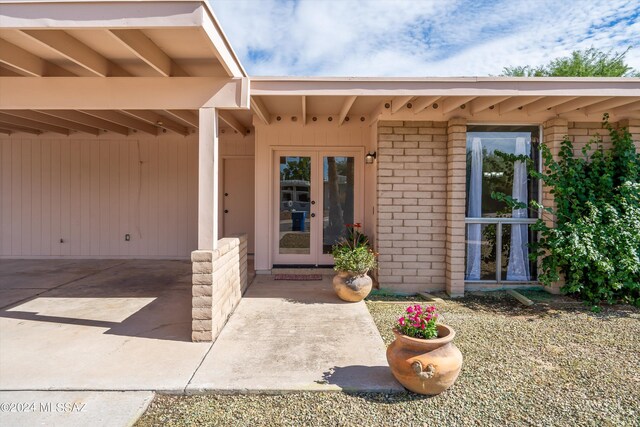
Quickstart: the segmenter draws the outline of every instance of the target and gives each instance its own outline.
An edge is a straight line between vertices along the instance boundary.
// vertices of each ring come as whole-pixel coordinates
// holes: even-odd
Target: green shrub
[[[529,208],[543,211],[543,216],[531,227],[540,233],[540,241],[531,244],[531,260],[540,259],[540,282],[547,285],[559,280],[561,272],[566,277],[562,292],[576,295],[593,304],[625,302],[640,306],[640,156],[636,152],[632,138],[627,129],[614,129],[605,114],[603,123],[611,138],[613,148],[605,150],[599,137],[589,143],[582,151],[582,155],[576,156],[571,142],[567,137],[562,141],[558,157],[554,159],[550,149],[543,143],[542,148],[544,170],[541,174],[531,168],[531,161],[529,172],[533,177],[540,178],[555,197],[555,208],[532,202]],[[503,201],[513,208],[521,208],[525,205],[501,193],[493,193],[492,197]],[[555,227],[547,226],[544,219],[555,216]]]

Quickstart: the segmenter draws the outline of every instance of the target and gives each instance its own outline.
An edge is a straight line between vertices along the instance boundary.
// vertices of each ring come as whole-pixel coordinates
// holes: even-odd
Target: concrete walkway
[[[297,282],[293,281],[275,281],[269,276],[257,276],[250,288],[187,387],[187,393],[215,392],[273,392],[307,390],[327,391],[332,390],[365,391],[402,391],[403,389],[392,376],[386,362],[384,343],[364,303],[344,303],[336,297],[331,287],[331,277],[326,275],[322,281]]]

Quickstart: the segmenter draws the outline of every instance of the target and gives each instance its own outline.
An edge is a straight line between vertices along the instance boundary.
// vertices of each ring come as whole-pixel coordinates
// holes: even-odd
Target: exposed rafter
[[[475,99],[471,103],[470,110],[471,114],[477,114],[499,104],[499,103],[504,101],[510,98],[509,96],[493,96],[489,97],[483,97]]]
[[[625,114],[632,112],[640,113],[640,101],[637,101],[632,103],[621,106],[612,110],[614,114],[618,115]]]
[[[43,131],[47,131],[61,134],[65,135],[69,135],[70,131],[65,128],[48,124],[14,116],[0,112],[0,121],[6,123],[10,123],[16,125]]]
[[[45,75],[45,61],[39,57],[28,52],[0,38],[0,62],[8,65],[18,70],[23,74],[28,76],[41,77]]]
[[[369,114],[369,120],[367,124],[370,126],[376,122],[377,121],[378,121],[380,115],[384,112],[386,108],[385,105],[389,102],[387,101],[383,101],[377,105]]]
[[[583,109],[586,114],[590,114],[598,112],[605,112],[605,110],[613,109],[619,107],[636,102],[636,101],[640,100],[640,98],[636,97],[622,97],[618,98],[615,98],[593,104]]]
[[[185,124],[197,128],[199,127],[199,116],[191,111],[189,110],[165,110],[166,113],[179,120]]]
[[[2,121],[0,121],[0,127],[1,129],[5,129],[9,131],[28,133],[30,134],[39,135],[44,132],[40,130],[28,127],[21,126],[10,122],[9,123]]]
[[[454,96],[456,97],[449,97],[444,101],[442,109],[442,113],[445,114],[452,112],[457,109],[465,105],[466,107],[466,103],[471,101],[476,98],[474,96],[460,97]]]
[[[189,129],[185,126],[183,126],[166,117],[156,113],[152,111],[144,110],[124,110],[123,112],[133,117],[137,118],[146,122],[152,124],[159,126],[160,128],[167,129],[182,135],[185,136],[189,134]]]
[[[43,110],[39,112],[85,125],[98,128],[107,131],[109,131],[123,135],[129,135],[129,128],[92,116],[86,114],[79,111],[71,110]]]
[[[22,30],[21,32],[25,34],[51,50],[61,55],[84,68],[92,74],[100,77],[115,76],[129,76],[127,72],[75,38],[63,31],[57,30]]]
[[[427,108],[431,106],[438,100],[442,97],[439,96],[428,96],[422,97],[417,98],[413,104],[413,110],[414,114],[418,114]]]
[[[391,102],[391,112],[392,114],[396,113],[408,103],[413,97],[414,96],[399,96],[394,98],[393,98]]]
[[[174,76],[187,76],[187,73],[181,68],[150,39],[140,30],[133,29],[129,30],[117,30],[108,30],[111,35],[140,59],[146,63],[160,75],[165,77]]]
[[[523,96],[519,97],[512,97],[511,99],[504,101],[499,104],[499,114],[503,115],[532,103],[542,98],[541,96]]]
[[[610,97],[582,97],[559,105],[555,107],[555,111],[557,114],[561,114],[579,109],[610,99]]]
[[[248,134],[248,130],[228,111],[222,110],[218,110],[218,118],[224,122],[233,129],[240,134],[244,136]]]
[[[539,100],[531,103],[527,105],[527,110],[528,116],[543,111],[548,110],[556,106],[569,101],[575,99],[575,97],[559,97],[546,97]]]
[[[251,109],[266,125],[270,124],[271,120],[271,114],[264,104],[261,99],[255,96],[251,96]]]
[[[344,122],[353,104],[356,100],[357,96],[354,95],[346,97],[340,112],[339,115],[338,125],[342,125]]]
[[[52,125],[60,127],[79,131],[99,136],[100,130],[97,128],[78,123],[52,116],[35,111],[27,110],[2,110],[5,114],[38,122]]]
[[[120,125],[147,133],[153,135],[158,135],[158,127],[125,114],[111,110],[83,110],[82,113]]]
[[[304,94],[301,98],[302,106],[302,122],[303,126],[306,125],[307,117],[306,119],[307,112],[307,108],[306,97]]]

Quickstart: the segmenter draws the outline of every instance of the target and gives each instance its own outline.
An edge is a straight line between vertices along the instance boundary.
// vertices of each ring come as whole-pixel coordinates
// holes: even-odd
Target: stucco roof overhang
[[[262,122],[271,123],[273,118],[303,117],[303,124],[309,116],[335,116],[340,125],[351,116],[370,124],[378,119],[405,120],[444,120],[456,116],[479,122],[513,122],[529,123],[540,122],[556,117],[582,121],[601,121],[603,113],[608,112],[613,120],[628,118],[640,118],[640,78],[520,78],[498,77],[418,78],[339,78],[251,77],[251,101],[252,109]]]
[[[154,134],[167,130],[185,135],[194,131],[198,124],[197,108],[207,105],[229,110],[221,114],[222,123],[243,133],[251,124],[250,113],[234,115],[231,109],[248,108],[248,77],[226,38],[207,1],[189,0],[148,0],[72,1],[13,0],[0,2],[0,132],[9,133],[21,131],[67,133],[77,131],[97,134],[106,130],[125,135],[134,130]]]

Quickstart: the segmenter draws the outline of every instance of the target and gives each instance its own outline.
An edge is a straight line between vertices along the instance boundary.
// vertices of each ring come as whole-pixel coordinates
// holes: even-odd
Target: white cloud
[[[564,56],[576,49],[584,49],[594,46],[601,49],[621,51],[633,45],[626,62],[640,70],[640,8],[636,0],[583,0],[579,1],[537,0],[434,1],[420,0],[210,0],[214,10],[237,53],[250,75],[389,76],[429,76],[498,75],[508,65],[540,65],[555,57]]]

